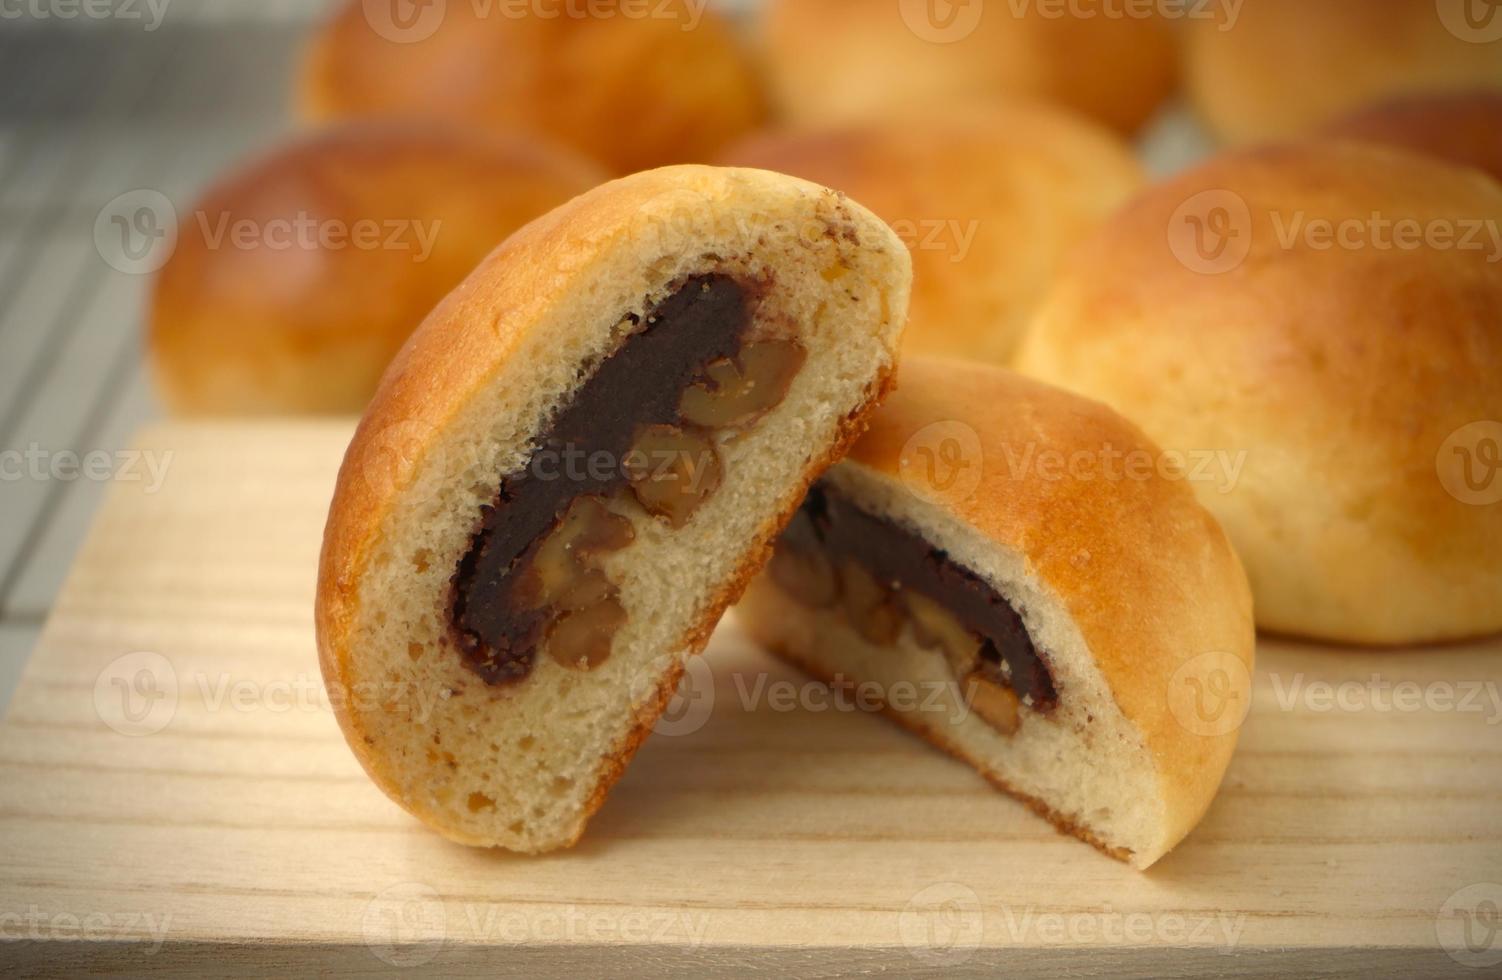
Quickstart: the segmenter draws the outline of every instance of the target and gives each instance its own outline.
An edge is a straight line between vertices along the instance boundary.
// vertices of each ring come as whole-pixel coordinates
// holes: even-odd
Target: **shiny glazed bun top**
[[[1185,81],[1191,101],[1211,128],[1225,141],[1242,142],[1293,137],[1364,104],[1397,96],[1474,89],[1502,90],[1502,16],[1475,19],[1473,0],[1251,0],[1235,8],[1223,7],[1212,17],[1187,18],[1184,27]]]
[[[1337,641],[1398,644],[1476,636],[1502,629],[1502,237],[1502,186],[1482,174],[1397,150],[1333,141],[1227,154],[1154,188],[1123,209],[1071,256],[1018,355],[1021,369],[1112,404],[1167,449],[1184,453],[1188,478],[1207,507],[1219,517],[1247,565],[1262,628]]]
[[[1502,182],[1502,91],[1473,91],[1406,97],[1366,107],[1337,120],[1324,131],[1325,135],[1400,147],[1480,170]]]
[[[1172,90],[1177,73],[1170,25],[1150,9],[1131,16],[1115,14],[1122,5],[1098,0],[1078,0],[1070,4],[978,2],[948,4],[914,0],[767,0],[762,30],[773,93],[782,114],[793,123],[819,123],[857,119],[883,119],[895,113],[933,111],[963,101],[991,101],[1021,96],[1055,102],[1083,113],[1125,134],[1139,129]]]
[[[357,123],[300,138],[214,184],[181,220],[175,249],[159,275],[152,302],[149,347],[159,389],[170,410],[194,414],[355,413],[362,411],[388,362],[424,316],[489,252],[516,229],[603,180],[603,171],[571,153],[527,138],[498,139],[421,123]]]
[[[655,0],[648,4],[600,5],[554,0],[437,3],[418,7],[412,20],[395,21],[389,11],[403,6],[350,1],[331,19],[309,48],[300,83],[300,111],[311,120],[378,115],[437,117],[495,131],[539,133],[593,157],[614,172],[623,173],[674,163],[705,162],[717,149],[762,120],[763,99],[750,63],[727,24],[700,2]]]
[[[772,131],[755,136],[729,150],[725,162],[780,171],[833,187],[874,210],[898,232],[913,255],[916,281],[904,351],[1006,363],[1065,252],[1142,185],[1142,171],[1130,151],[1111,131],[1057,107],[1015,103],[986,109],[960,110],[827,127]]]

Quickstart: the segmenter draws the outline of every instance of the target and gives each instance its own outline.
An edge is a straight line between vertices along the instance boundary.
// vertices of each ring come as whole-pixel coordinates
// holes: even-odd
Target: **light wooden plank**
[[[1431,691],[1502,682],[1502,642],[1373,654],[1265,642],[1254,689],[1254,709],[1220,798],[1196,834],[1151,872],[1140,875],[1055,832],[971,772],[871,715],[780,709],[748,695],[757,680],[803,688],[807,680],[758,651],[729,620],[710,645],[714,708],[692,736],[651,738],[576,850],[537,859],[477,852],[445,843],[388,802],[358,769],[322,699],[312,638],[311,599],[320,525],[349,424],[157,425],[142,436],[142,449],[174,455],[159,492],[114,483],[0,731],[0,910],[36,909],[42,941],[24,947],[29,961],[111,970],[141,964],[189,974],[213,954],[215,970],[297,968],[368,972],[394,962],[454,972],[616,972],[632,962],[688,972],[768,969],[1056,975],[1066,965],[1127,975],[1288,971],[1354,975],[1392,968],[1417,976],[1455,973],[1453,915],[1502,878],[1502,708],[1436,703]],[[132,739],[110,729],[99,706],[118,658],[146,650],[169,663],[176,702],[158,733]],[[1430,692],[1419,709],[1383,708],[1371,693],[1407,680]],[[1320,684],[1369,698],[1356,707],[1328,708]],[[90,913],[101,934],[84,943],[65,924]]]

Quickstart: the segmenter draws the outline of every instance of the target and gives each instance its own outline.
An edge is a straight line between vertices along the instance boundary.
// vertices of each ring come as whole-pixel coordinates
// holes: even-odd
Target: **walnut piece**
[[[610,511],[601,497],[581,495],[572,502],[559,524],[543,541],[526,569],[518,596],[532,608],[539,609],[562,605],[566,609],[580,609],[590,595],[600,596],[600,582],[608,588],[609,584],[596,569],[598,559],[604,554],[624,548],[634,540],[635,532],[629,520]]]
[[[862,564],[848,559],[840,565],[840,577],[846,614],[851,625],[869,642],[880,645],[888,645],[896,642],[902,623],[902,616],[893,598],[891,590],[881,583]]]
[[[964,683],[964,692],[971,709],[993,728],[1005,735],[1014,735],[1020,726],[1019,699],[1011,688],[993,683],[976,672],[968,676]]]
[[[627,622],[627,615],[618,598],[611,597],[565,615],[554,623],[547,637],[546,646],[549,656],[567,668],[584,671],[593,669],[604,663],[610,655],[615,634]]]
[[[708,380],[694,385],[684,391],[680,403],[680,414],[688,421],[712,430],[740,427],[750,424],[783,401],[794,379],[806,360],[807,352],[798,342],[789,340],[768,340],[749,344],[733,359],[721,359],[710,364],[707,369]]]
[[[639,430],[624,466],[636,498],[649,513],[666,519],[675,529],[684,526],[698,507],[718,489],[723,479],[723,464],[710,436],[694,428],[652,424]]]

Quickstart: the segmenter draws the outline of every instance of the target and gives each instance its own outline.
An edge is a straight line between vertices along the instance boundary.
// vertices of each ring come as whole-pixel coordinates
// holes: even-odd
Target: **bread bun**
[[[765,133],[730,150],[725,162],[786,172],[847,192],[893,226],[912,252],[915,273],[912,315],[904,343],[908,352],[972,358],[1001,363],[1009,357],[1064,253],[1142,184],[1142,172],[1130,152],[1112,133],[1058,109],[1017,105],[1006,108],[815,129]]]
[[[1502,186],[1480,173],[1382,147],[1332,141],[1227,154],[1148,192],[1122,211],[1072,255],[1017,356],[1020,369],[1112,404],[1166,448],[1187,453],[1192,483],[1236,543],[1252,582],[1259,624],[1266,629],[1328,640],[1373,644],[1408,644],[1481,635],[1502,628],[1502,348]]]
[[[1226,141],[1243,142],[1291,137],[1325,124],[1341,113],[1387,97],[1460,89],[1502,89],[1502,17],[1493,17],[1489,26],[1467,22],[1468,0],[1259,0],[1217,10],[1215,17],[1188,18],[1184,37],[1185,83],[1192,102],[1213,131]]]
[[[324,541],[315,614],[323,670],[345,735],[377,785],[424,821],[455,841],[537,853],[573,843],[670,698],[688,657],[698,653],[814,477],[843,452],[889,385],[911,277],[906,251],[880,220],[828,189],[763,171],[676,167],[624,177],[577,198],[515,234],[435,309],[394,362],[362,421],[341,468]]]
[[[737,611],[746,629],[770,648],[817,675],[869,692],[873,687],[894,719],[971,764],[1060,826],[1141,869],[1153,864],[1195,827],[1216,794],[1250,703],[1254,632],[1246,578],[1224,533],[1184,483],[1159,471],[1162,454],[1138,429],[1104,406],[988,365],[905,357],[896,390],[848,457],[819,482]],[[1196,703],[1199,688],[1213,683],[1223,703]]]
[[[1447,162],[1480,170],[1502,182],[1502,90],[1494,92],[1479,91],[1401,98],[1361,109],[1337,120],[1324,130],[1324,135],[1394,146],[1436,157]]]
[[[1169,25],[1149,10],[1145,16],[1112,16],[1095,0],[1080,0],[1067,12],[1045,4],[969,3],[936,6],[949,10],[938,14],[927,0],[873,3],[868,0],[768,0],[764,16],[764,40],[773,94],[782,115],[796,125],[876,119],[937,109],[970,100],[992,102],[1021,96],[1049,101],[1077,110],[1124,134],[1136,131],[1171,93],[1176,77],[1175,51]]]
[[[420,5],[413,24],[395,23],[381,12],[392,6],[349,0],[316,36],[305,59],[299,87],[301,114],[315,122],[352,116],[401,115],[442,118],[473,127],[505,133],[524,131],[542,135],[590,156],[617,174],[675,163],[706,163],[720,147],[758,124],[764,116],[764,98],[748,57],[725,22],[702,4],[681,0],[654,0],[648,5],[594,5],[558,0]]]
[[[149,332],[150,353],[159,390],[170,411],[184,414],[358,413],[364,408],[387,364],[422,318],[491,250],[519,227],[604,179],[593,163],[530,140],[487,138],[425,124],[387,123],[349,125],[300,138],[216,184],[181,220],[176,247],[156,282]]]

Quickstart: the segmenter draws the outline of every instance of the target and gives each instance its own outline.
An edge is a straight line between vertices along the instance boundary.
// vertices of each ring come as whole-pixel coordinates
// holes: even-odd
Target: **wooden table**
[[[466,850],[430,834],[380,794],[355,764],[322,700],[310,617],[316,555],[331,482],[349,430],[345,425],[156,426],[138,444],[168,471],[156,493],[148,481],[116,482],[53,611],[0,735],[0,964],[59,974],[79,969],[382,972],[409,965],[456,973],[738,972],[765,966],[807,975],[849,972],[1169,975],[1190,971],[1366,974],[1400,968],[1412,975],[1495,975],[1502,951],[1495,913],[1502,904],[1502,643],[1380,654],[1264,643],[1242,745],[1211,815],[1190,839],[1149,873],[1140,875],[1050,828],[960,766],[870,715],[781,704],[816,688],[755,650],[730,622],[716,636],[691,701],[647,744],[576,850],[540,859]]]

